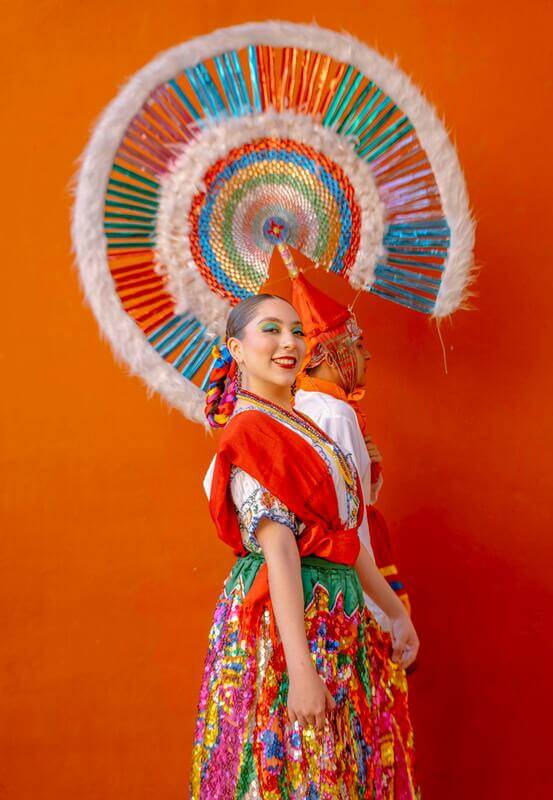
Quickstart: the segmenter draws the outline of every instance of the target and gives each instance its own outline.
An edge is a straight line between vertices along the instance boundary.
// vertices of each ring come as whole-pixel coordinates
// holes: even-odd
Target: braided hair
[[[210,373],[208,388],[206,394],[205,414],[211,427],[216,428],[225,427],[233,411],[236,402],[237,382],[237,366],[226,344],[230,338],[242,338],[244,329],[254,316],[257,307],[263,302],[270,299],[284,299],[277,295],[267,294],[260,294],[245,298],[232,308],[227,319],[225,342],[219,348],[216,344],[211,351],[215,360]]]

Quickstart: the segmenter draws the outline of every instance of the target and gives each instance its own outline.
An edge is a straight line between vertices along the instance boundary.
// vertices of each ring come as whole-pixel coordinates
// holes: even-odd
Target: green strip
[[[323,126],[331,126],[334,120],[334,113],[336,108],[339,103],[351,76],[354,68],[349,64],[345,73],[328,110],[322,122]]]
[[[138,186],[136,186],[125,181],[120,181],[116,179],[111,178],[108,183],[108,186],[115,186],[120,187],[139,195],[153,198],[157,200],[158,194],[150,191]],[[146,200],[142,200],[142,196],[141,198],[141,202],[146,202]]]
[[[366,161],[370,163],[377,158],[384,152],[391,147],[394,143],[402,138],[413,129],[413,125],[409,124],[406,128],[398,133],[394,136],[388,141],[369,156],[366,157]]]
[[[373,126],[372,126],[360,140],[358,146],[359,150],[371,145],[369,143],[374,136],[387,122],[397,109],[397,108],[394,104]]]
[[[389,106],[392,101],[385,95],[384,99],[376,106],[374,110],[363,123],[360,128],[354,134],[360,139],[366,131],[382,111]],[[379,88],[372,99],[371,103],[383,94]]]
[[[109,212],[105,212],[105,219],[116,220],[127,220],[132,222],[141,223],[145,223],[152,227],[155,224],[154,217],[138,215],[122,214]]]
[[[122,167],[117,164],[113,164],[113,170],[129,177],[153,188],[159,189],[159,184],[156,182],[144,177],[140,174],[126,168]]]
[[[108,250],[121,249],[133,250],[137,249],[142,250],[149,249],[153,249],[155,246],[155,242],[133,242],[119,243],[109,241],[107,247]]]
[[[368,145],[368,151],[362,154],[366,155],[382,143],[396,131],[402,128],[405,125],[410,123],[407,117],[402,117],[390,126],[378,137],[372,141]]]
[[[108,239],[143,239],[147,238],[146,233],[139,231],[133,231],[129,230],[128,232],[115,232],[105,231],[105,235],[106,235]]]
[[[349,103],[354,93],[357,89],[359,85],[363,78],[363,74],[359,73],[358,72],[352,84],[349,88],[342,102],[340,103],[333,116],[333,123],[337,122],[342,113],[346,110]]]
[[[106,195],[106,207],[121,208],[125,208],[131,210],[136,210],[142,213],[151,213],[153,218],[157,213],[157,209],[158,203],[150,200],[126,193],[113,190],[108,188]],[[117,203],[109,200],[112,197],[116,197],[119,199],[129,200],[133,203]]]
[[[364,101],[367,95],[372,89],[374,85],[371,80],[363,90],[355,102],[352,108],[337,130],[337,132],[341,134],[346,125],[348,125],[356,115],[359,107]],[[364,107],[359,111],[359,116],[362,116],[364,112]]]
[[[242,800],[248,794],[252,781],[255,776],[255,766],[253,754],[253,747],[251,742],[246,742],[242,754],[242,763],[240,768],[234,796],[235,800]]]
[[[155,228],[155,226],[151,224],[130,224],[127,222],[113,222],[108,219],[106,219],[103,226],[107,229],[130,231],[147,232],[153,231]]]

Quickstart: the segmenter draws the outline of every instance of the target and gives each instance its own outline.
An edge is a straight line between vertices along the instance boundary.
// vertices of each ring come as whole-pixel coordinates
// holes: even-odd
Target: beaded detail
[[[319,428],[307,417],[296,411],[291,412],[280,406],[247,390],[241,389],[237,392],[237,398],[246,400],[253,405],[261,408],[270,409],[274,416],[281,421],[285,420],[294,427],[300,428],[313,444],[318,444],[331,459],[335,461],[345,482],[348,487],[355,485],[356,477],[353,468],[338,445],[323,431]]]

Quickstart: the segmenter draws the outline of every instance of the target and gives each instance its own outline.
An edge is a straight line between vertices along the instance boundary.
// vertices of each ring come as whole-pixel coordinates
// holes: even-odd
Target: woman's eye
[[[278,332],[279,329],[275,326],[266,326],[262,328],[263,333],[264,332],[270,332],[270,333],[274,332]]]
[[[293,330],[294,335],[296,335],[302,337],[304,336],[303,330],[299,329],[294,329],[296,330]]]

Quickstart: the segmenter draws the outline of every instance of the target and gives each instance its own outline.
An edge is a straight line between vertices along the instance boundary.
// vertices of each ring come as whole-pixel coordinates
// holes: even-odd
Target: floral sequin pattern
[[[413,735],[408,715],[397,712],[408,705],[405,672],[390,660],[391,642],[389,634],[382,631],[363,604],[361,589],[353,571],[322,571],[302,565],[306,598],[305,629],[313,664],[336,701],[322,731],[290,724],[287,711],[288,677],[281,640],[272,641],[267,616],[262,617],[255,645],[250,651],[238,639],[238,609],[257,568],[248,556],[231,573],[216,608],[202,682],[194,746],[190,800],[204,800],[352,800],[418,800],[420,793],[414,781],[414,752]]]

